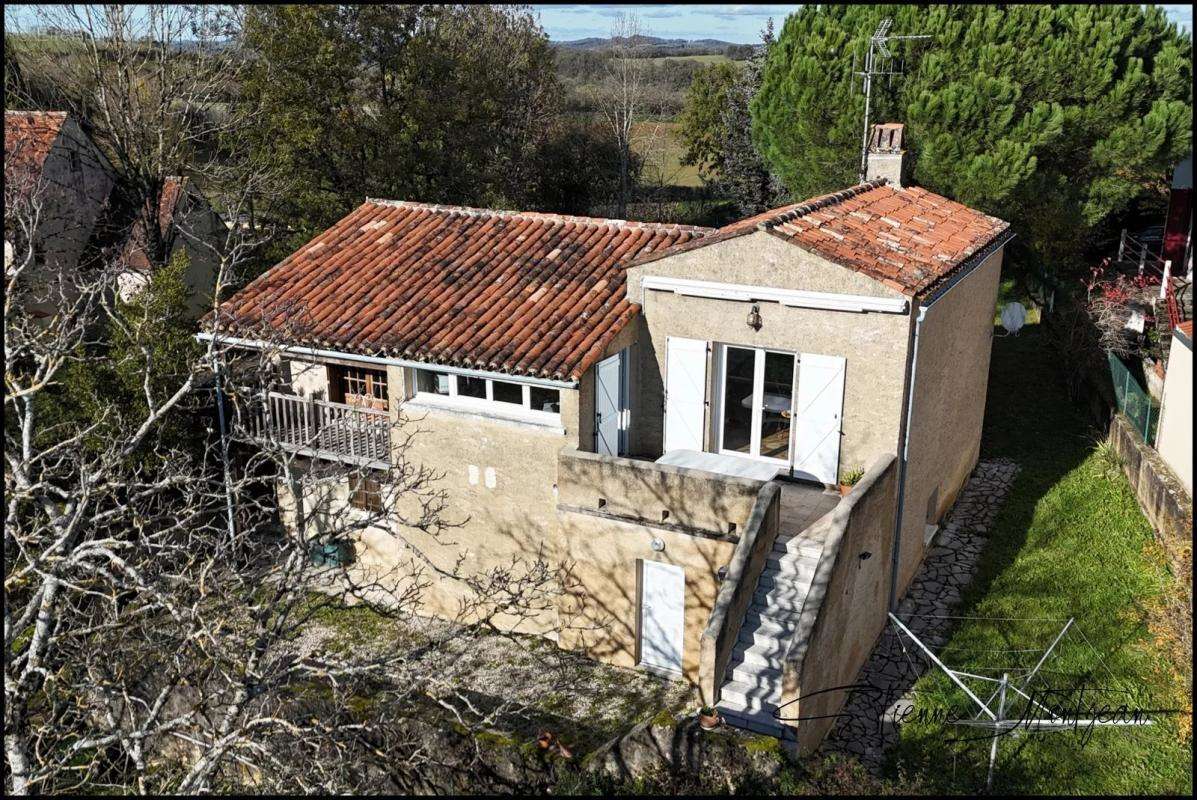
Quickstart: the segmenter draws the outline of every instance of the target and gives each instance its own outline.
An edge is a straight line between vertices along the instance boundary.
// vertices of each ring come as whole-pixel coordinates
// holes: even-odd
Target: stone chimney
[[[865,181],[871,181],[881,178],[887,179],[892,186],[904,186],[904,125],[900,123],[884,123],[872,125],[867,161]]]

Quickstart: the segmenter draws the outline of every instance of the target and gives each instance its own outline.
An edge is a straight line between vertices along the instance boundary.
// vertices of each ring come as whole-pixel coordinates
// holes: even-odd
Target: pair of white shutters
[[[797,477],[833,485],[838,481],[839,453],[845,370],[845,358],[802,352],[796,410],[796,432],[792,465],[793,474]],[[708,341],[669,337],[667,341],[666,376],[666,400],[664,450],[703,450],[706,410]]]

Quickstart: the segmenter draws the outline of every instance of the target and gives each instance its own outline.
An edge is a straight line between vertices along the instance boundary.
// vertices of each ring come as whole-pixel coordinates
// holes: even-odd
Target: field
[[[681,164],[684,148],[678,137],[679,123],[672,121],[656,121],[642,120],[634,124],[632,135],[632,147],[646,162],[645,179],[651,182],[659,181],[665,184],[692,187],[704,186],[696,167]]]

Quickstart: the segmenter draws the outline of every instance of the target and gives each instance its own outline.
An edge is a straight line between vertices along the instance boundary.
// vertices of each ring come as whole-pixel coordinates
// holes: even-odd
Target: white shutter
[[[795,476],[828,484],[837,484],[845,370],[845,360],[841,357],[802,353],[799,369],[796,435],[794,469]]]
[[[705,410],[707,349],[707,341],[671,337],[667,338],[666,380],[666,399],[664,445],[664,452],[683,449],[702,452]]]

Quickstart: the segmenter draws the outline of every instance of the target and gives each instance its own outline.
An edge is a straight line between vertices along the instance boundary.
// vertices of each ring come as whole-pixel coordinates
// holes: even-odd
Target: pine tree
[[[719,161],[719,185],[722,193],[734,201],[740,214],[747,216],[766,210],[779,204],[784,193],[781,182],[770,171],[753,141],[750,106],[761,86],[762,74],[767,56],[774,43],[773,26],[771,17],[762,33],[762,45],[727,92],[727,101],[721,116],[721,125],[724,135]]]
[[[927,42],[891,44],[903,74],[874,84],[872,119],[905,122],[913,182],[1011,221],[1030,264],[1063,270],[1078,265],[1088,243],[1137,203],[1161,197],[1164,175],[1192,148],[1192,38],[1172,25],[1158,6],[1043,5],[955,6],[805,6],[787,19],[766,63],[760,91],[752,104],[753,131],[764,158],[794,196],[807,197],[856,182],[864,101],[853,73],[880,19],[891,17],[895,34],[929,34]]]

